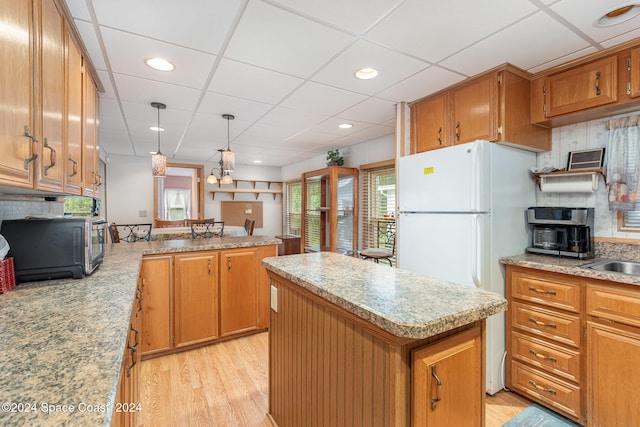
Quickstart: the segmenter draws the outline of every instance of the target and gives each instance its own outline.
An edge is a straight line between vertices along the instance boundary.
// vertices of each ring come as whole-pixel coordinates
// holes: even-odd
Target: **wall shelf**
[[[544,192],[569,193],[571,192],[584,193],[595,192],[598,188],[599,175],[606,181],[606,171],[602,168],[594,169],[570,171],[563,170],[547,173],[531,173],[536,181],[540,190]]]
[[[218,188],[214,190],[210,191],[212,197],[215,201],[215,193],[227,193],[231,194],[233,200],[235,200],[235,194],[254,194],[256,201],[260,194],[272,194],[274,201],[277,194],[282,194],[282,181],[260,180],[241,180],[237,179],[232,182],[234,183],[224,187],[218,182]],[[251,184],[252,188],[238,188],[238,182],[246,182]],[[276,189],[270,188],[273,183],[280,187]],[[259,186],[256,184],[266,184],[266,188],[257,188],[264,186]]]

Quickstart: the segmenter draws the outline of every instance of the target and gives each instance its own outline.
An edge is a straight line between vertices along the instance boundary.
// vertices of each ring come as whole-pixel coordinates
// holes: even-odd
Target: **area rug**
[[[579,427],[581,426],[539,405],[533,404],[501,426],[504,427]]]

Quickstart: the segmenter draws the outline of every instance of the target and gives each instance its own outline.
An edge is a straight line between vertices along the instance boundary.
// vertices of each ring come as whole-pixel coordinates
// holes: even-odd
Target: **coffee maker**
[[[593,243],[594,209],[590,208],[544,207],[530,207],[527,211],[527,220],[532,243],[525,252],[583,259],[593,258],[595,256]]]

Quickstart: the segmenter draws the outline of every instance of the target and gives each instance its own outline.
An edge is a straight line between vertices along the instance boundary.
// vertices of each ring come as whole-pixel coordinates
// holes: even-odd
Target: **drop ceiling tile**
[[[577,51],[565,56],[560,57],[548,62],[546,62],[530,68],[525,70],[533,74],[544,71],[550,68],[555,66],[564,64],[568,62],[590,54],[597,52],[597,49],[594,47],[588,47],[588,48]]]
[[[544,13],[540,12],[475,44],[472,49],[467,49],[441,62],[443,66],[460,71],[469,75],[473,75],[507,62],[521,68],[526,69],[587,47],[588,43]],[[548,46],[555,46],[552,50]]]
[[[529,0],[494,0],[489,8],[485,2],[470,1],[453,3],[449,0],[408,0],[366,34],[366,38],[377,42],[394,49],[411,54],[430,62],[436,63],[496,31],[509,25],[537,10]]]
[[[75,20],[75,24],[86,48],[89,53],[89,59],[97,70],[108,70],[104,59],[99,41],[92,24],[84,21]]]
[[[380,123],[384,121],[394,119],[396,112],[395,103],[377,98],[370,98],[365,101],[341,113],[340,116],[348,120],[354,120],[373,124]]]
[[[622,23],[612,26],[607,27],[595,26],[596,21],[605,14],[631,2],[619,0],[601,0],[594,2],[586,2],[578,0],[564,0],[551,6],[552,10],[560,15],[569,22],[598,42],[602,42],[613,37],[632,31],[637,30],[640,26],[640,15]]]
[[[429,95],[458,82],[465,79],[466,76],[447,70],[437,66],[433,66],[424,70],[377,94],[376,97],[396,102],[410,102]]]
[[[107,1],[93,0],[96,15],[100,25],[116,29],[181,46],[187,47],[210,53],[218,53],[230,29],[234,18],[239,12],[242,0],[183,0],[178,2],[170,1],[144,0],[111,0]],[[128,13],[121,13],[124,9]]]
[[[109,74],[107,71],[101,70],[97,70],[98,77],[103,87],[104,91],[99,94],[100,98],[102,99],[104,98],[116,100],[117,99]]]
[[[117,101],[112,99],[104,98],[99,98],[100,123],[100,127],[106,127],[125,128],[125,124],[121,110],[119,105]]]
[[[613,47],[624,42],[632,40],[640,37],[640,28],[623,34],[617,37],[604,41],[601,43],[604,48],[608,48]]]
[[[341,138],[333,133],[329,133],[313,130],[308,130],[299,133],[282,142],[288,146],[299,147],[303,146],[306,147],[321,147],[326,145],[337,139]]]
[[[106,45],[112,72],[129,75],[195,88],[201,88],[207,79],[215,59],[215,55],[205,53],[138,36],[107,28],[101,27],[102,36]],[[155,70],[147,66],[144,61],[153,57],[162,57],[172,63],[176,67],[174,71],[167,72]]]
[[[150,105],[150,103],[143,103],[123,102],[122,107],[128,122],[141,122],[146,123],[146,128],[157,125],[158,117],[158,110]],[[167,132],[177,132],[182,133],[191,119],[192,114],[188,111],[172,108],[168,107],[160,110],[160,127],[164,128]]]
[[[101,127],[99,132],[100,136],[100,150],[107,155],[110,154],[135,155],[135,153],[133,149],[128,135],[125,129]]]
[[[307,82],[283,101],[280,105],[284,107],[325,115],[332,116],[365,100],[367,96],[321,84],[313,82]]]
[[[353,120],[349,120],[344,118],[338,117],[331,117],[325,121],[313,127],[313,129],[319,131],[327,133],[331,133],[341,137],[350,135],[370,127],[374,125],[372,124]],[[348,123],[352,125],[352,127],[347,129],[342,129],[337,126],[343,123]]]
[[[360,143],[395,133],[395,129],[391,127],[376,125],[361,131],[349,136],[343,137],[333,142],[338,143],[344,146],[354,145]]]
[[[373,25],[403,1],[397,0],[351,0],[347,2],[343,0],[333,0],[313,1],[302,2],[298,0],[275,0],[274,2],[324,22],[330,23],[335,26],[345,29],[350,32],[361,34]]]
[[[64,0],[71,14],[74,19],[78,19],[90,21],[91,20],[91,16],[85,0]]]
[[[259,122],[264,124],[285,127],[289,128],[292,132],[296,133],[310,127],[322,122],[329,117],[325,115],[319,114],[281,107],[276,107],[264,116]]]
[[[334,86],[362,94],[373,95],[407,77],[428,67],[427,63],[376,45],[367,41],[359,40],[312,77],[314,81]],[[355,77],[355,72],[364,67],[371,67],[377,69],[379,73],[376,78],[368,80],[361,80]]]
[[[257,122],[245,130],[241,135],[234,139],[234,143],[236,143],[248,146],[268,146],[279,143],[295,134],[296,132],[287,127],[272,125],[260,122]]]
[[[227,59],[222,59],[214,74],[208,89],[212,92],[272,104],[276,104],[304,82],[304,80],[284,74]]]
[[[130,102],[142,104],[148,104],[155,101],[161,102],[166,104],[168,108],[192,111],[196,105],[200,95],[200,91],[171,84],[123,75],[114,74],[115,83],[120,97],[121,102]]]
[[[257,120],[274,107],[269,104],[243,99],[215,93],[207,92],[204,97],[197,112],[212,115],[220,118],[221,121],[226,122],[221,118],[223,114],[231,114],[235,116],[236,120],[241,120],[247,122],[252,122]]]
[[[329,27],[314,22],[262,2],[253,2],[249,3],[225,53],[225,57],[252,64],[299,77],[306,77],[310,75],[353,41],[353,37]]]

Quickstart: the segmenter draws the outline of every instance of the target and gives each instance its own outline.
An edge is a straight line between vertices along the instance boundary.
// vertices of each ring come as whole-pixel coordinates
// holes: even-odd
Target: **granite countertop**
[[[93,274],[82,279],[70,279],[25,283],[0,296],[0,425],[110,426],[111,417],[125,345],[129,328],[129,322],[141,261],[143,255],[270,245],[278,244],[281,240],[262,236],[248,236],[205,239],[108,244],[107,254],[103,263]]]
[[[336,305],[399,337],[418,339],[427,338],[507,310],[507,301],[498,294],[471,287],[431,278],[427,276],[330,252],[317,253],[265,258],[262,264],[269,270]]]
[[[500,263],[507,265],[511,265],[565,274],[582,277],[635,285],[640,285],[640,277],[612,272],[604,272],[581,267],[581,266],[608,259],[620,259],[610,254],[604,256],[586,260],[579,260],[575,259],[541,255],[528,254],[514,256],[501,258]],[[626,256],[627,260],[633,260]]]

